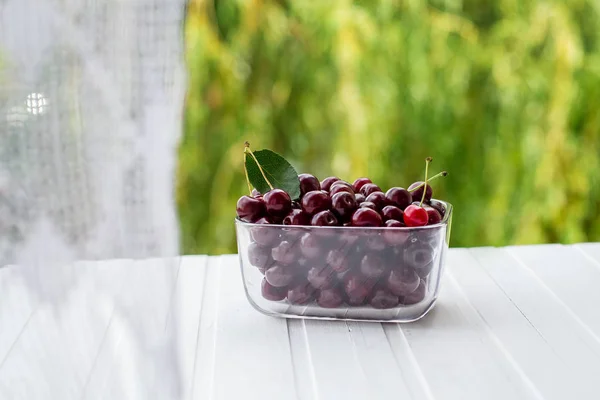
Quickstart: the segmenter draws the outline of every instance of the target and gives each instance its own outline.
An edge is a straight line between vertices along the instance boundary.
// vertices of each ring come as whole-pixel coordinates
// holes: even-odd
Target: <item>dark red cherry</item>
[[[380,289],[375,289],[370,297],[370,303],[373,308],[380,309],[387,309],[396,307],[399,303],[399,298],[383,288],[378,288]]]
[[[351,266],[351,262],[348,250],[334,249],[329,251],[326,257],[326,261],[329,266],[337,273],[341,273],[345,272],[349,270]]]
[[[323,238],[319,236],[312,232],[308,232],[301,238],[300,245],[300,251],[306,258],[311,259],[322,257],[325,253],[324,247]]]
[[[271,255],[273,259],[279,263],[284,265],[288,265],[294,262],[298,256],[299,250],[298,242],[294,243],[284,240],[276,247],[271,250]]]
[[[267,280],[263,278],[261,285],[261,293],[264,298],[271,301],[280,301],[286,298],[287,293],[287,289],[273,286],[267,282]]]
[[[252,242],[248,247],[247,253],[250,264],[256,267],[261,268],[267,268],[273,265],[273,260],[271,256],[271,249],[268,247],[261,246],[256,243]]]
[[[404,211],[404,223],[409,227],[414,227],[423,226],[427,225],[429,217],[427,212],[424,208],[417,205],[411,204]]]
[[[382,216],[384,221],[393,220],[399,221],[403,221],[403,211],[399,208],[395,206],[386,206],[382,209],[381,214]]]
[[[419,302],[423,301],[427,293],[427,288],[424,281],[421,281],[421,282],[416,290],[402,298],[402,304],[406,305],[410,305],[419,303]]]
[[[388,290],[397,296],[405,296],[413,292],[418,288],[420,281],[418,274],[411,268],[401,268],[399,269],[392,269],[386,281]]]
[[[384,240],[383,236],[379,233],[370,233],[366,235],[365,245],[368,249],[376,251],[380,251],[384,250],[386,246],[386,242]]]
[[[359,205],[365,201],[366,197],[360,193],[356,193],[355,196],[356,204]]]
[[[433,202],[429,205],[433,208],[437,210],[442,218],[444,217],[446,210],[444,205],[440,202]]]
[[[375,184],[371,183],[367,183],[361,187],[360,192],[362,194],[366,197],[367,197],[372,193],[377,192],[381,192],[381,191],[380,187]]]
[[[351,271],[343,277],[343,287],[345,292],[349,299],[353,299],[356,300],[356,303],[362,303],[371,291],[375,283],[373,279],[367,278],[361,274],[354,271]]]
[[[321,183],[321,190],[327,191],[327,193],[330,189],[333,183],[334,183],[340,180],[339,178],[332,176],[333,177],[328,177],[324,179]]]
[[[424,269],[429,272],[433,263],[435,254],[435,250],[429,243],[417,241],[408,245],[405,249],[403,259],[406,266],[414,269],[418,271]]]
[[[412,189],[419,186],[419,185],[423,184],[423,181],[417,181],[419,182],[415,182],[409,186],[408,190],[411,191],[412,199],[414,201],[418,201],[420,202],[422,198],[424,186],[421,187],[413,191]],[[430,184],[428,182],[424,201],[427,202],[431,201],[432,195],[432,189]]]
[[[362,227],[376,227],[381,226],[383,222],[381,217],[378,212],[368,208],[363,207],[356,210],[352,217],[352,225]]]
[[[304,173],[298,176],[300,184],[301,197],[307,193],[311,191],[320,190],[321,186],[319,180],[314,176],[310,174]]]
[[[340,220],[344,221],[348,221],[351,217],[357,207],[356,202],[354,195],[346,192],[340,192],[333,195],[332,200],[332,211],[338,216]]]
[[[305,280],[294,284],[292,284],[287,292],[287,297],[288,301],[292,304],[302,305],[307,303],[312,300],[315,293],[315,289]]]
[[[283,225],[310,225],[310,217],[304,212],[300,209],[292,209],[290,213],[283,219]]]
[[[410,237],[410,233],[406,230],[392,229],[386,229],[383,233],[383,237],[385,241],[389,244],[393,246],[400,246],[406,243]],[[386,227],[391,228],[401,228],[406,226],[402,223],[395,220],[388,220],[385,224]]]
[[[331,207],[331,199],[328,193],[319,189],[318,191],[313,191],[306,193],[302,199],[301,203],[303,211],[309,215],[313,215],[321,211],[329,210]]]
[[[327,210],[326,211],[322,211],[318,213],[313,216],[311,221],[311,225],[316,226],[338,226],[338,221],[334,214],[331,211]]]
[[[377,254],[373,253],[367,253],[362,259],[360,263],[360,270],[362,274],[368,278],[377,278],[381,276],[385,272],[386,268],[385,262],[382,257]]]
[[[291,203],[291,199],[288,193],[280,189],[273,189],[262,196],[266,206],[266,210],[269,215],[280,217],[284,217],[291,211],[292,207]]]
[[[387,191],[385,195],[387,199],[389,204],[393,205],[403,210],[409,205],[410,205],[412,201],[412,197],[411,193],[407,190],[403,188],[399,187],[393,187]]]
[[[387,204],[387,200],[384,193],[382,192],[374,192],[367,196],[365,201],[373,203],[376,207],[378,211],[382,210]]]
[[[342,294],[338,288],[333,287],[328,289],[321,290],[317,298],[317,302],[321,307],[326,308],[336,308],[340,306],[343,302],[343,298]]]
[[[358,206],[361,208],[369,208],[375,211],[377,211],[377,207],[374,203],[366,201],[364,201]]]
[[[258,244],[262,246],[270,246],[274,244],[278,240],[279,236],[279,229],[275,227],[269,226],[255,226],[250,229],[250,234],[253,240]],[[255,222],[255,224],[260,225],[271,225],[270,221],[265,218],[262,218]]]
[[[336,181],[331,187],[329,191],[330,196],[333,197],[336,193],[345,192],[346,192],[354,196],[354,191],[351,186],[347,183],[343,181]]]
[[[352,185],[355,192],[358,193],[364,185],[371,183],[373,182],[368,178],[364,177],[366,178],[359,178],[354,181],[353,185]]]
[[[265,274],[265,277],[269,284],[275,287],[284,287],[290,284],[294,280],[295,276],[295,272],[293,268],[288,267],[279,265],[275,265],[267,270]]]
[[[256,221],[264,216],[266,210],[264,201],[260,198],[257,199],[249,196],[242,196],[237,203],[236,210],[238,217],[244,221],[248,222],[252,222]]]
[[[317,266],[313,267],[308,271],[307,278],[311,285],[317,289],[325,289],[333,286],[336,275],[335,271],[328,266],[322,267]]]
[[[427,225],[432,225],[437,224],[441,222],[442,218],[439,212],[434,208],[430,206],[426,206],[424,207],[427,213],[428,217],[428,221]]]

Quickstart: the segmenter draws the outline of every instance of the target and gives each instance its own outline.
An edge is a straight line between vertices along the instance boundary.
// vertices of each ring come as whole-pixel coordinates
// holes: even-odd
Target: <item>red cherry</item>
[[[427,211],[422,207],[413,204],[408,206],[404,211],[404,221],[407,227],[414,227],[423,226],[427,225],[429,217]]]

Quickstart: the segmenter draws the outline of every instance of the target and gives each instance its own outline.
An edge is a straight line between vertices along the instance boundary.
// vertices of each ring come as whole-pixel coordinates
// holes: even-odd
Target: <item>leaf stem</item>
[[[250,196],[252,196],[252,187],[250,183],[248,172],[246,164],[246,159],[247,155],[245,151],[244,152],[244,169],[246,180],[248,187],[248,191],[249,189]]]
[[[431,164],[432,158],[427,156],[426,161],[425,178],[424,183],[424,187],[422,196],[419,206],[421,208],[425,198],[427,188],[428,174],[428,169],[430,162]]]
[[[258,167],[263,177],[269,186],[271,190],[275,189],[266,176],[259,162],[253,153],[250,148],[250,145],[248,141],[245,142],[245,146],[244,153],[248,153],[252,156]]]
[[[428,179],[428,183],[429,182],[442,176],[446,176],[448,175],[447,171],[443,171],[439,173]],[[425,182],[424,182],[419,185],[413,188],[408,190],[409,192],[413,192],[417,190],[425,185]]]

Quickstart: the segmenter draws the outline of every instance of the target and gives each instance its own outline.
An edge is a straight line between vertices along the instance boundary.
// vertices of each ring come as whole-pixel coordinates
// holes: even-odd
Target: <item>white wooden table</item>
[[[0,400],[8,399],[203,399],[504,399],[600,399],[600,243],[569,246],[551,245],[501,248],[451,249],[441,295],[436,308],[421,321],[405,325],[372,323],[307,321],[278,319],[259,314],[247,303],[242,288],[237,256],[81,262],[66,266],[10,267],[0,268]]]

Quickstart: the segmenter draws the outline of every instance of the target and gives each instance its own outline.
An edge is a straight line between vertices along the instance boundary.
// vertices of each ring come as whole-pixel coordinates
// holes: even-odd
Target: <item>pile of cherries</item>
[[[440,230],[443,226],[414,230],[392,229],[400,227],[414,227],[439,224],[445,215],[443,203],[431,200],[432,192],[431,185],[416,181],[408,189],[394,187],[384,192],[368,178],[359,178],[351,184],[336,177],[329,177],[320,182],[311,174],[300,174],[299,178],[301,193],[299,201],[293,201],[285,191],[277,188],[261,195],[255,189],[251,196],[242,196],[237,203],[237,215],[241,220],[254,223],[249,229],[252,240],[247,250],[248,261],[264,275],[261,285],[262,297],[272,301],[286,300],[292,304],[303,305],[315,300],[319,306],[327,308],[369,305],[379,310],[418,303],[427,295],[428,281],[443,239]],[[383,229],[311,229],[306,226],[332,227],[347,226],[362,228],[380,227]]]

